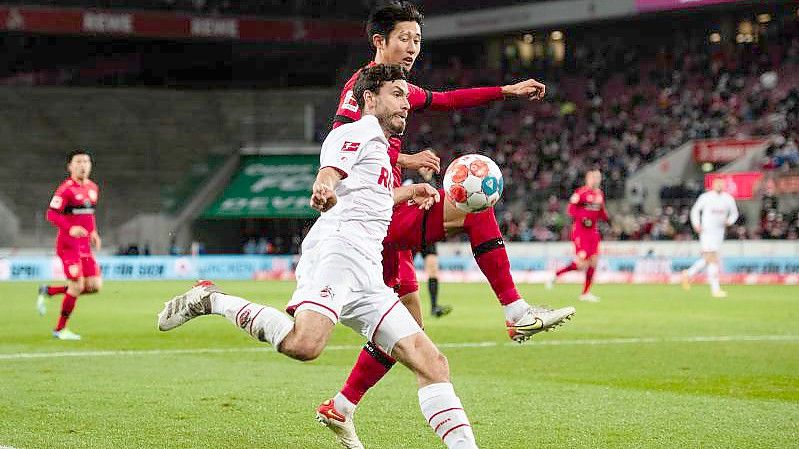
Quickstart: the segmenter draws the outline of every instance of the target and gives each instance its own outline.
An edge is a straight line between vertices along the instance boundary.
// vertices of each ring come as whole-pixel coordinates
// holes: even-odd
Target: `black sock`
[[[431,300],[431,308],[437,308],[438,284],[438,278],[428,278],[428,288]]]

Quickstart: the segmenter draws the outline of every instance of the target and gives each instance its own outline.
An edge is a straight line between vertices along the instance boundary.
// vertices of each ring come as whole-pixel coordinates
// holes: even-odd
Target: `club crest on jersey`
[[[251,320],[250,315],[250,310],[246,309],[239,315],[237,319],[238,323],[237,323],[240,328],[244,329],[249,324]]]
[[[360,143],[356,142],[345,141],[341,149],[342,152],[355,152],[359,149]]]

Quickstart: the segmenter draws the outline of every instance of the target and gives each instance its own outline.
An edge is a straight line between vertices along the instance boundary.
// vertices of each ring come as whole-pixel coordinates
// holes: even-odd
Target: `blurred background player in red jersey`
[[[413,251],[457,233],[464,232],[469,238],[476,262],[488,280],[503,309],[509,337],[521,343],[536,333],[553,328],[572,316],[575,310],[570,307],[554,310],[529,305],[518,292],[510,272],[510,265],[504,243],[493,209],[481,213],[467,214],[460,212],[448,199],[424,214],[410,211],[402,204],[396,206],[387,238],[384,242],[383,267],[385,283],[394,289],[419,324],[423,326],[418,283],[413,265]],[[421,49],[423,16],[414,4],[406,1],[392,1],[374,10],[370,16],[366,28],[368,40],[375,50],[374,60],[365,67],[377,64],[399,64],[410,71]],[[360,448],[358,444],[348,445],[348,441],[358,441],[351,423],[355,408],[365,393],[389,372],[396,361],[367,342],[343,388],[332,400],[323,402],[317,409],[345,447]],[[478,106],[506,98],[524,98],[541,101],[545,94],[545,85],[532,78],[512,85],[461,89],[444,92],[431,92],[408,82],[410,110],[453,110]],[[411,155],[401,154],[401,135],[390,138],[389,155],[394,170],[393,178],[396,187],[402,184],[402,168],[416,170],[423,168],[440,171],[439,158],[430,150]],[[361,115],[352,90],[362,68],[355,72],[342,89],[333,127],[358,120]],[[409,228],[421,241],[394,243],[393,239],[406,240]],[[344,417],[344,422],[329,418],[334,415]],[[428,228],[437,236],[429,235]]]
[[[604,195],[600,187],[602,175],[599,170],[595,169],[587,172],[585,176],[585,185],[577,189],[570,198],[568,208],[568,214],[572,217],[573,222],[571,238],[575,248],[575,258],[573,262],[551,274],[547,280],[546,287],[551,289],[557,277],[564,273],[575,270],[585,270],[585,279],[583,291],[578,300],[590,302],[598,302],[599,298],[590,292],[599,254],[599,247],[601,236],[598,227],[599,220],[608,222],[608,217],[605,207]]]
[[[64,274],[67,279],[67,285],[40,285],[37,303],[38,312],[43,316],[46,311],[46,297],[63,294],[61,312],[52,336],[61,340],[80,340],[81,336],[67,329],[67,322],[75,307],[78,295],[98,292],[103,285],[100,270],[92,252],[91,245],[100,250],[101,240],[96,228],[95,210],[99,197],[99,187],[89,179],[92,167],[92,159],[89,153],[83,150],[76,150],[69,153],[67,160],[67,170],[70,176],[58,186],[50,203],[47,213],[47,218],[58,230],[56,241],[56,253],[62,262]]]

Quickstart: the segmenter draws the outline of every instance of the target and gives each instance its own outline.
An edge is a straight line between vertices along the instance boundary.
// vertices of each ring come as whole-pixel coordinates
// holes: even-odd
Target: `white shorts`
[[[312,249],[303,253],[295,271],[297,287],[285,310],[292,315],[303,310],[311,310],[327,317],[334,323],[340,321],[380,347],[389,356],[395,345],[400,339],[423,331],[401,302],[395,292],[383,283],[381,260],[367,256],[344,239],[332,237],[318,244]]]
[[[700,238],[700,244],[701,252],[718,252],[721,248],[722,244],[724,240],[724,234],[715,232],[713,233],[700,233],[699,240]]]

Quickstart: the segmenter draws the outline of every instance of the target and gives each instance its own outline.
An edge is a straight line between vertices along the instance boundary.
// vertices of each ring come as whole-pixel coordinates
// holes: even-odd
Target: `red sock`
[[[492,208],[484,212],[468,214],[464,222],[464,230],[468,235],[476,262],[481,270],[488,280],[501,305],[507,305],[516,301],[521,297],[517,290],[511,274],[511,268],[503,239]]]
[[[556,277],[561,275],[566,272],[573,271],[577,269],[577,266],[575,262],[572,262],[571,264],[563,268],[562,268],[556,272]]]
[[[65,294],[67,290],[67,286],[48,286],[47,289],[47,295],[49,296],[53,296],[59,294]]]
[[[584,285],[583,294],[588,293],[592,284],[592,282],[595,270],[595,267],[593,267],[589,266],[586,271],[585,277],[585,281]]]
[[[58,321],[55,331],[60,331],[65,328],[70,315],[74,309],[77,297],[72,296],[65,292],[64,298],[62,302],[61,314]]]
[[[367,391],[386,375],[391,368],[396,362],[393,358],[381,351],[370,342],[368,342],[361,351],[355,364],[341,391],[342,394],[351,402],[357,405]]]

